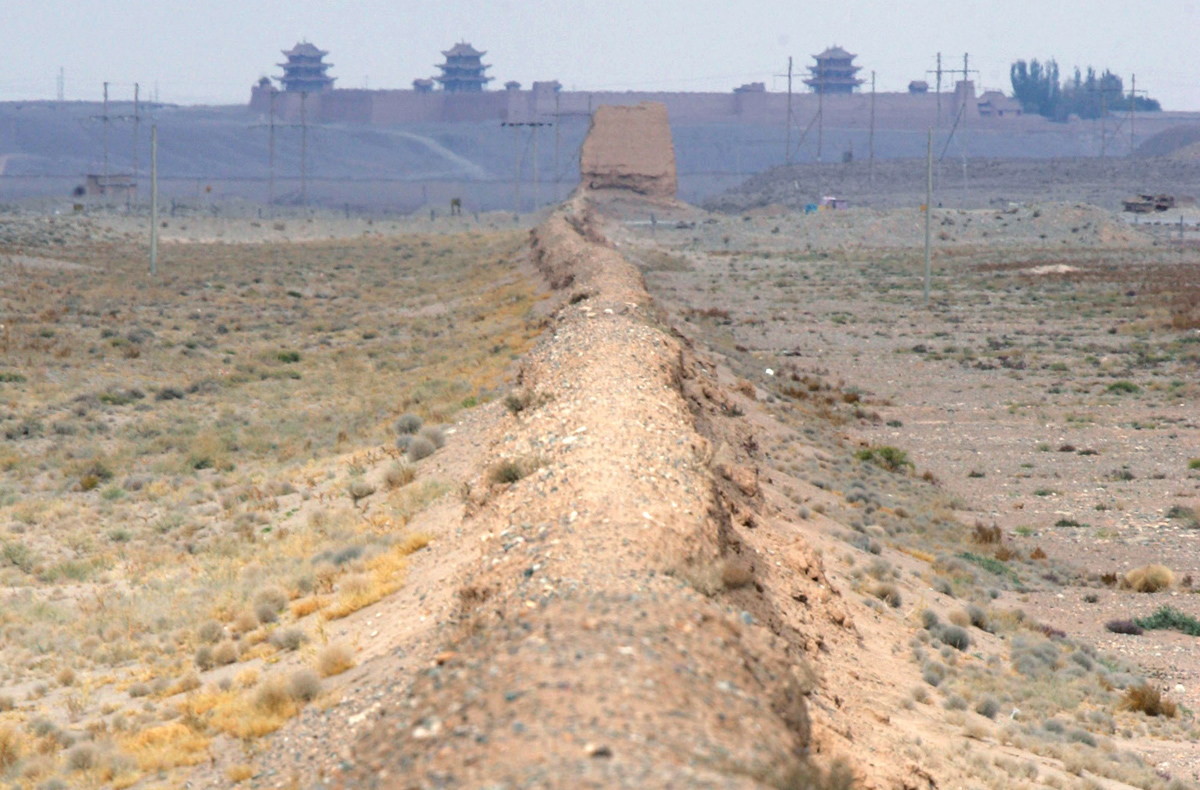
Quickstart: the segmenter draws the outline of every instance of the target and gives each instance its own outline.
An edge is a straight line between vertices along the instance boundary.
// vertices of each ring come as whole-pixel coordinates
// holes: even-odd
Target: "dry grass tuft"
[[[5,771],[14,766],[21,759],[25,749],[24,739],[18,730],[8,725],[2,725],[0,729],[0,772]]]
[[[207,759],[207,751],[210,739],[179,722],[174,722],[144,730],[121,741],[121,746],[135,761],[141,771],[156,772],[176,767],[196,765]]]
[[[1168,718],[1174,718],[1177,714],[1177,705],[1172,701],[1162,696],[1159,690],[1148,684],[1143,684],[1139,686],[1132,686],[1127,689],[1119,705],[1119,709],[1140,712],[1152,717],[1162,716]]]
[[[293,673],[288,679],[288,692],[293,699],[302,704],[312,701],[321,693],[321,679],[317,672],[311,669],[300,669]]]
[[[342,618],[391,594],[402,586],[407,556],[429,544],[429,535],[415,534],[395,545],[388,551],[378,555],[367,562],[367,573],[343,577],[338,598],[322,611],[323,617],[328,620]]]
[[[351,649],[343,644],[334,643],[326,646],[317,655],[316,668],[321,677],[331,677],[342,673],[354,667],[355,663]]]
[[[1140,593],[1155,593],[1171,588],[1174,583],[1174,575],[1171,570],[1164,566],[1155,564],[1150,564],[1129,571],[1122,580],[1122,587]]]
[[[1003,531],[998,525],[994,524],[989,527],[985,525],[981,522],[977,521],[974,526],[972,537],[973,542],[983,545],[998,544],[1003,540]]]
[[[415,470],[410,466],[406,464],[394,463],[389,467],[385,473],[384,482],[389,490],[395,490],[407,485],[415,480],[416,474]]]
[[[232,783],[237,784],[254,777],[254,770],[250,765],[244,764],[230,766],[226,771],[226,777]]]
[[[296,600],[291,603],[290,608],[292,615],[297,619],[305,617],[320,609],[324,602],[316,595],[309,597]]]
[[[721,564],[721,579],[723,586],[727,589],[737,589],[749,585],[753,580],[753,567],[747,560],[740,558],[726,558]]]

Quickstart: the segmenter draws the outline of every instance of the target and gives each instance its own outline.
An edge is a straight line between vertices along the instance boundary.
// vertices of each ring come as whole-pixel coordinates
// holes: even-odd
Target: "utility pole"
[[[1135,139],[1135,131],[1134,133],[1135,123],[1136,85],[1136,74],[1133,74],[1131,78],[1130,105],[1129,119],[1130,129],[1130,152],[1131,158],[1134,151]]]
[[[556,206],[559,201],[559,182],[560,178],[559,169],[560,141],[560,90],[555,90],[555,111],[554,132],[555,136],[554,159],[554,174],[553,201]]]
[[[963,96],[962,139],[963,198],[962,203],[962,211],[966,210],[968,186],[967,147],[968,139],[967,135],[969,111],[968,90],[970,90],[969,81],[969,55],[964,52],[964,62],[963,79],[964,83]]]
[[[60,103],[65,102],[65,75],[64,68],[60,67],[59,73],[57,79],[57,101]]]
[[[301,116],[302,138],[301,163],[301,206],[307,206],[307,125],[306,109],[307,91],[301,92]]]
[[[108,125],[109,121],[108,106],[108,88],[109,84],[106,80],[103,84],[102,138],[103,136],[103,167],[104,185],[101,190],[107,189],[107,184],[109,172],[108,139]]]
[[[875,153],[875,110],[876,88],[876,74],[872,70],[871,78],[870,130],[869,143],[869,182],[873,187],[874,179]]]
[[[277,92],[272,88],[269,100],[269,205],[273,207],[275,199],[275,103]]]
[[[534,199],[533,208],[534,214],[539,210],[540,196],[538,151],[539,131],[540,123],[536,122],[537,115],[535,110],[535,119],[533,135],[533,142],[532,159],[533,171],[532,175],[533,181],[533,193]]]
[[[933,195],[933,130],[929,128],[927,148],[927,191],[924,215],[925,225],[924,283],[923,290],[924,307],[928,308],[930,303],[931,257],[931,206]]]
[[[942,67],[942,52],[937,53],[937,66],[936,70],[927,70],[926,74],[936,74],[937,119],[936,128],[940,129],[941,123],[941,90],[943,70]]]
[[[158,184],[157,161],[157,124],[152,122],[151,149],[151,230],[150,253],[150,273],[152,277],[157,275],[158,241]]]
[[[515,174],[514,220],[515,221],[519,220],[521,209],[520,184],[521,180],[521,162],[520,139],[520,126],[513,122],[514,134]]]
[[[793,59],[790,55],[788,59],[787,84],[787,124],[785,146],[785,164],[790,165],[792,154],[791,141],[792,121],[792,95]]]
[[[1101,108],[1100,116],[1101,130],[1101,152],[1100,157],[1102,162],[1106,159],[1107,125],[1106,91],[1102,83],[1100,90]]]
[[[822,160],[823,126],[823,104],[825,89],[824,61],[819,61],[819,82],[820,88],[819,92],[818,123],[817,160],[819,164]]]
[[[137,201],[139,185],[138,182],[140,171],[138,138],[140,131],[140,121],[139,84],[135,82],[134,89],[133,139],[132,140],[133,162],[133,178],[134,200]]]

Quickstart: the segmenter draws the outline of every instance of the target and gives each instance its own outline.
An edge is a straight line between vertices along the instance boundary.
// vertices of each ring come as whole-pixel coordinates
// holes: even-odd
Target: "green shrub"
[[[879,447],[865,448],[855,452],[855,458],[860,461],[872,463],[888,471],[895,472],[905,468],[915,468],[913,463],[909,459],[906,452],[893,446],[877,446]]]
[[[1175,630],[1187,635],[1200,637],[1200,621],[1195,618],[1169,606],[1163,606],[1147,617],[1134,619],[1135,624],[1147,630]]]
[[[1114,394],[1132,394],[1140,392],[1140,387],[1129,381],[1123,380],[1112,383],[1106,388],[1106,392]]]
[[[276,355],[278,360],[283,363],[288,364],[296,363],[300,361],[300,354],[296,351],[281,351]]]

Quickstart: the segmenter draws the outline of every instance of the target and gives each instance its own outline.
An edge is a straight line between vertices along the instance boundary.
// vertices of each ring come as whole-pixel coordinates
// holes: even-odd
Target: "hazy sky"
[[[463,39],[487,51],[495,88],[507,80],[559,79],[567,89],[728,90],[747,81],[766,81],[769,90],[783,90],[787,56],[793,55],[802,70],[823,47],[837,42],[858,55],[867,77],[875,69],[880,90],[900,90],[932,68],[940,50],[946,64],[960,68],[966,51],[984,86],[1009,90],[1008,67],[1013,59],[1055,56],[1065,74],[1076,65],[1107,66],[1128,79],[1130,74],[1168,109],[1200,109],[1200,83],[1195,72],[1200,0],[1092,0],[1088,3],[1059,0],[962,0],[953,3],[928,0],[742,0],[733,3],[704,0],[357,0],[348,3],[297,0],[0,0],[0,100],[53,99],[59,67],[64,68],[67,99],[99,99],[103,80],[113,82],[113,97],[131,96],[135,80],[149,93],[157,83],[161,101],[183,103],[239,103],[248,100],[250,84],[262,75],[277,75],[280,50],[306,38],[327,51],[339,87],[408,88],[413,78],[433,75],[442,50]]]

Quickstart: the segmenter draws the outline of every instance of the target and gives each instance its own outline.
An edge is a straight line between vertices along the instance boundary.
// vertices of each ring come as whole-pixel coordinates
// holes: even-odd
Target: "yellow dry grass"
[[[1154,593],[1171,588],[1174,584],[1174,574],[1169,568],[1155,563],[1130,570],[1122,580],[1122,587],[1141,593]]]
[[[72,666],[76,678],[51,685],[47,708],[67,704],[81,729],[114,710],[98,690],[122,675],[116,690],[156,699],[186,691],[189,700],[179,721],[113,737],[116,752],[132,756],[139,772],[103,778],[112,787],[129,786],[143,774],[201,762],[215,733],[250,739],[274,730],[298,709],[291,700],[263,705],[257,672],[243,671],[232,691],[195,690],[200,677],[186,673],[198,648],[210,649],[218,666],[276,654],[253,610],[254,595],[268,585],[293,592],[281,624],[331,609],[327,617],[342,617],[395,591],[404,583],[407,557],[431,539],[402,529],[448,490],[417,467],[398,466],[391,425],[405,411],[442,423],[505,383],[514,359],[529,349],[542,329],[532,310],[543,295],[522,272],[526,234],[506,231],[455,236],[401,236],[298,245],[178,244],[169,251],[170,282],[148,280],[137,248],[118,245],[54,250],[57,259],[87,261],[87,270],[16,279],[1,293],[12,351],[0,353],[5,424],[28,421],[30,439],[0,440],[0,522],[21,525],[0,539],[0,586],[45,589],[12,599],[0,614],[2,624],[36,633],[46,644],[82,646],[77,652],[37,661],[17,641],[0,645],[0,666],[12,668],[12,683],[51,680],[62,666]],[[27,766],[60,749],[54,741],[0,728],[0,772],[8,759],[28,780]],[[386,480],[387,488],[356,513],[345,496],[346,480],[365,475]],[[335,675],[354,665],[352,651],[338,649],[318,662],[322,675]],[[351,595],[330,596],[339,580],[358,573],[368,581]],[[48,470],[65,482],[51,488],[36,483]],[[146,634],[171,634],[171,652]],[[328,559],[349,549],[361,554],[351,561]],[[209,618],[221,627],[216,634],[200,636]]]
[[[322,608],[323,602],[319,596],[314,596],[298,599],[292,602],[289,608],[294,618],[299,619],[304,617]]]
[[[150,728],[124,739],[120,742],[123,750],[135,759],[140,770],[147,773],[167,770],[175,767],[196,765],[206,759],[210,738],[193,730],[181,723],[174,722]]]
[[[246,764],[237,764],[229,767],[226,771],[226,777],[232,783],[237,784],[251,778],[254,774],[254,769],[250,766]]]
[[[409,536],[386,552],[374,557],[366,563],[369,577],[365,584],[347,588],[335,601],[322,610],[322,616],[328,620],[339,619],[376,602],[398,590],[403,585],[403,573],[406,567],[408,556],[427,545],[431,539],[428,535],[418,534]]]

